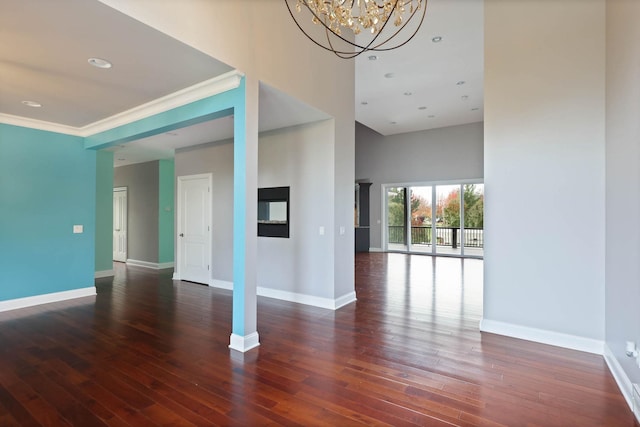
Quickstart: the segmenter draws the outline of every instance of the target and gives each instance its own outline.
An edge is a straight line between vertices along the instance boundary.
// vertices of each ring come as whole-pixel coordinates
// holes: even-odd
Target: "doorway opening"
[[[127,262],[127,237],[128,219],[127,215],[128,211],[127,204],[127,187],[118,187],[113,189],[113,260],[119,262]]]

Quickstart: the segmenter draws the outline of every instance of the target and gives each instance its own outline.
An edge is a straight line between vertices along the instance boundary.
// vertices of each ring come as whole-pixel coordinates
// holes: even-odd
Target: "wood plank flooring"
[[[243,355],[227,349],[231,327],[231,292],[171,279],[171,271],[155,271],[119,265],[115,279],[97,279],[98,296],[0,313],[0,426],[203,426],[220,425],[355,426],[359,425],[422,426],[634,426],[633,418],[602,357],[478,332],[482,303],[482,261],[375,253],[356,255],[356,282],[358,301],[335,312],[266,298],[259,298],[258,325],[262,346]]]

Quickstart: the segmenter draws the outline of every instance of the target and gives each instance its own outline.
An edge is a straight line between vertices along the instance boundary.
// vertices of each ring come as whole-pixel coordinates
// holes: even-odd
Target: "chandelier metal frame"
[[[333,4],[337,2],[340,6],[351,3],[350,9],[354,9],[355,3],[363,0],[284,0],[288,10],[296,25],[308,39],[318,46],[333,53],[340,58],[347,59],[354,58],[365,52],[376,52],[389,51],[403,46],[415,37],[425,19],[428,0],[418,0],[418,7],[412,8],[406,20],[400,25],[395,24],[397,28],[393,33],[382,41],[378,42],[391,17],[407,4],[412,4],[414,0],[395,0],[386,20],[383,21],[380,28],[372,31],[374,35],[365,46],[351,41],[341,35],[339,26],[336,25],[336,30],[332,29],[328,14],[318,14],[309,6],[309,2],[321,3],[333,11]],[[289,3],[291,1],[296,1],[298,10],[300,12],[300,5],[304,5],[312,16],[312,22],[321,24],[324,28],[326,37],[326,45],[315,39],[305,30],[296,17]],[[391,47],[385,46],[406,27],[421,8],[420,20],[412,34],[405,40],[398,44]],[[355,50],[339,50],[334,45],[336,40],[332,41],[332,37],[341,40],[351,46]],[[367,0],[376,4],[379,9],[385,7],[379,5],[377,0]]]

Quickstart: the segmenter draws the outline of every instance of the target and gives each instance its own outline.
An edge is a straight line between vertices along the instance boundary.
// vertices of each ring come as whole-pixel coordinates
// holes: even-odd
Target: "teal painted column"
[[[174,177],[175,173],[174,160],[159,160],[159,190],[158,194],[159,226],[158,234],[159,238],[158,259],[159,264],[174,263],[174,226],[175,200]]]
[[[232,334],[230,338],[230,348],[243,352],[247,351],[259,345],[259,337],[257,331],[257,298],[256,294],[257,274],[256,270],[257,260],[257,195],[258,161],[258,100],[259,86],[258,81],[244,76],[240,87],[244,96],[236,105],[234,112],[234,212],[233,235],[233,316]]]
[[[113,152],[99,151],[96,154],[96,219],[95,242],[95,266],[96,276],[108,276],[113,275],[113,179],[114,175]]]

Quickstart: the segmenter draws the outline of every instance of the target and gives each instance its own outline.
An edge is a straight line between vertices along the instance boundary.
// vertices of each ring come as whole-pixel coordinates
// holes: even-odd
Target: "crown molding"
[[[0,123],[3,124],[18,126],[33,129],[76,136],[83,136],[80,128],[34,119],[20,116],[16,116],[8,114],[0,113]]]
[[[117,114],[82,127],[75,127],[23,117],[0,113],[0,123],[59,133],[76,136],[86,137],[146,118],[211,96],[231,90],[238,87],[244,74],[234,70],[162,97]]]

